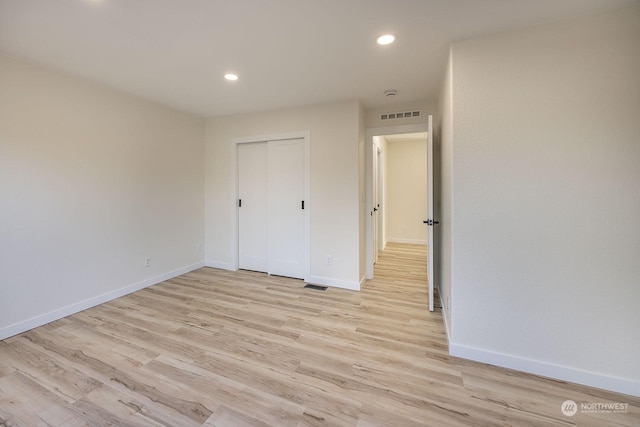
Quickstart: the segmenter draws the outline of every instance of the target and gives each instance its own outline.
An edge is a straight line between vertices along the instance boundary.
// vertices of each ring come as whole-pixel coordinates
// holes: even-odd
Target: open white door
[[[373,264],[377,263],[379,255],[380,242],[379,241],[380,237],[379,210],[380,206],[379,193],[380,182],[379,161],[379,149],[374,143],[373,148],[373,188],[372,192],[373,200],[373,205],[371,217],[372,217],[373,237]]]
[[[429,304],[429,310],[434,311],[434,267],[433,269],[434,255],[433,245],[434,239],[434,225],[438,223],[433,218],[434,214],[433,203],[433,128],[432,117],[430,114],[428,118],[427,149],[427,211],[428,219],[424,222],[428,225],[427,248],[427,274],[428,282]]]

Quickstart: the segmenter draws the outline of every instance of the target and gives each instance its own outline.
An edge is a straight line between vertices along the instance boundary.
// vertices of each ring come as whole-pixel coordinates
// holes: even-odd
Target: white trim
[[[374,274],[373,269],[374,243],[371,216],[368,212],[373,208],[372,203],[373,197],[372,193],[373,189],[373,137],[405,133],[428,132],[428,122],[415,124],[390,126],[367,128],[365,130],[365,173],[366,197],[365,199],[366,213],[366,279],[373,279]]]
[[[313,284],[335,287],[345,289],[351,290],[360,291],[360,283],[353,281],[342,281],[331,278],[324,277],[318,276],[310,276],[308,280],[304,281]]]
[[[304,252],[305,278],[311,276],[311,220],[310,222],[312,204],[311,195],[311,149],[310,145],[311,141],[311,130],[307,130],[302,132],[304,140],[304,169],[304,188],[305,206],[306,214],[304,220]]]
[[[304,130],[302,131],[298,131],[288,132],[269,134],[259,135],[240,137],[236,137],[232,139],[232,144],[248,143],[257,142],[263,142],[275,140],[300,139],[298,138],[310,138],[310,130]]]
[[[631,380],[578,369],[574,368],[525,358],[521,357],[458,344],[449,343],[449,355],[458,357],[533,374],[589,386],[640,397],[640,382]]]
[[[304,195],[306,215],[304,217],[304,278],[306,282],[310,275],[310,229],[310,211],[312,207],[310,187],[310,171],[311,167],[310,156],[310,151],[311,130],[299,131],[240,137],[236,137],[231,140],[231,153],[230,174],[231,189],[230,193],[231,197],[230,222],[230,248],[231,262],[225,267],[219,267],[224,269],[234,271],[239,269],[238,238],[238,208],[237,204],[238,196],[238,185],[237,158],[238,144],[246,143],[265,142],[277,140],[296,139],[304,139]]]
[[[237,269],[233,269],[230,263],[225,262],[211,261],[205,261],[204,263],[204,267],[214,268],[223,270],[236,271],[237,271]]]
[[[410,239],[396,238],[391,237],[387,239],[387,243],[403,243],[410,244],[427,245],[427,240],[414,239]]]
[[[443,300],[443,296],[439,293],[440,304],[441,308],[441,313],[445,330],[445,334],[447,339],[447,343],[449,350],[449,354],[451,354],[450,345],[451,347],[451,332],[450,327],[448,323],[448,315],[447,317],[448,311]]]
[[[200,268],[204,266],[204,262],[199,262],[194,264],[187,266],[125,286],[121,288],[51,311],[2,328],[0,330],[0,340],[10,337],[65,317],[143,289],[173,278]]]

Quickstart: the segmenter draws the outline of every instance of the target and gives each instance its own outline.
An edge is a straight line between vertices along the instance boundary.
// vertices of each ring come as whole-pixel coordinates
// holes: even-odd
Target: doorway
[[[433,235],[433,223],[430,212],[433,208],[433,195],[432,178],[426,179],[433,170],[432,139],[432,117],[430,116],[427,124],[405,125],[380,128],[370,128],[366,130],[366,141],[368,145],[366,164],[366,203],[370,208],[366,220],[367,251],[366,256],[366,279],[373,279],[374,265],[377,261],[379,251],[389,242],[424,245],[428,247],[428,262],[424,264],[428,272],[429,302],[433,308],[433,289],[435,285],[433,278],[433,244],[429,244]]]

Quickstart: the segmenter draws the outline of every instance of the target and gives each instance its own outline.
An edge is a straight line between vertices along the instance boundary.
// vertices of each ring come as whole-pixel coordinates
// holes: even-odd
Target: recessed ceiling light
[[[377,43],[381,45],[387,45],[393,43],[395,40],[395,36],[391,34],[386,34],[377,38]]]
[[[232,73],[228,73],[224,75],[224,78],[231,81],[235,81],[238,80],[238,75]]]

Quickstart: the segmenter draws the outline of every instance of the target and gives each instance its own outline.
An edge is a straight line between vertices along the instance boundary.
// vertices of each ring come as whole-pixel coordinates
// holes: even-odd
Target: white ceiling
[[[348,99],[360,99],[367,108],[389,108],[420,100],[436,101],[443,75],[449,43],[457,40],[619,7],[639,0],[144,0],[0,0],[0,51],[60,70],[203,116],[218,116]],[[398,36],[395,44],[383,47],[375,44],[375,38],[386,31]],[[230,71],[238,73],[241,79],[236,82],[224,81],[223,74]],[[382,93],[387,89],[398,89],[398,95],[391,100]]]

